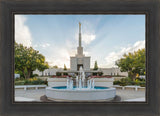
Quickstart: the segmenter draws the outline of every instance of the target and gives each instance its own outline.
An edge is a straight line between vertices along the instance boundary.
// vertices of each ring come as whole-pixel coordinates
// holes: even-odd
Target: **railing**
[[[19,89],[24,88],[24,90],[27,90],[27,88],[35,88],[37,90],[39,88],[44,88],[48,86],[44,85],[17,85],[16,84],[15,89]]]
[[[113,87],[118,88],[122,88],[122,90],[125,90],[127,88],[132,88],[136,90],[134,91],[138,91],[138,89],[145,89],[145,87],[135,86],[129,86],[131,85],[126,86],[114,85],[113,86]]]

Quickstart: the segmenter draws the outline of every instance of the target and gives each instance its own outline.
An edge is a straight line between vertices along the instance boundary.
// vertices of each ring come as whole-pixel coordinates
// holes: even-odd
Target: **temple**
[[[61,73],[61,75],[68,74],[74,76],[74,75],[78,75],[79,73],[78,74],[80,67],[82,67],[85,73],[86,77],[91,76],[89,75],[93,75],[93,73],[97,73],[98,74],[103,72],[99,69],[100,70],[94,70],[90,68],[90,61],[91,57],[89,56],[85,56],[84,52],[83,54],[82,39],[81,28],[81,24],[79,21],[79,34],[77,52],[75,55],[76,56],[70,56],[70,69],[66,70],[60,70],[60,68],[57,72],[57,73]]]
[[[73,71],[79,71],[79,68],[82,66],[84,70],[85,71],[89,71],[90,69],[90,56],[85,56],[85,54],[83,54],[82,40],[81,31],[81,24],[79,21],[79,42],[78,40],[79,44],[78,43],[79,46],[77,48],[77,54],[75,55],[76,56],[70,57],[70,70]]]

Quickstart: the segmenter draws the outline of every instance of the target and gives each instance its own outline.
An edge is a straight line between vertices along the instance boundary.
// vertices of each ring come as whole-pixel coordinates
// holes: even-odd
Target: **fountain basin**
[[[87,101],[104,100],[112,100],[116,95],[116,89],[114,88],[104,87],[96,86],[92,89],[85,88],[79,89],[75,88],[71,89],[66,89],[66,86],[59,86],[57,87],[47,87],[46,90],[46,96],[51,99],[55,100],[59,100],[74,101]]]

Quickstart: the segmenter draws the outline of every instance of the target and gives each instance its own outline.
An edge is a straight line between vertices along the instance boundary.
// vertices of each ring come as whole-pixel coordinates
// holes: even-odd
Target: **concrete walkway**
[[[143,102],[145,99],[144,100],[145,96],[145,92],[144,90],[142,91],[129,90],[125,90],[117,89],[116,91],[116,95],[120,96],[121,97],[121,101],[124,101],[129,100],[129,102],[131,98],[131,100],[134,99],[133,101],[135,102],[136,100],[137,99],[137,102],[139,102],[142,100]],[[34,100],[33,99],[37,101],[40,101],[40,97],[44,95],[45,95],[45,89],[31,90],[25,90],[27,91],[20,89],[15,89],[15,97],[21,97],[30,99]],[[24,99],[19,99],[19,100],[16,98],[17,101],[20,101]],[[143,98],[144,99],[139,100],[139,99],[136,98]]]
[[[40,89],[36,90],[34,89],[30,90],[16,89],[15,90],[15,97],[20,97],[32,99],[35,99],[36,101],[40,101],[40,97],[44,95],[45,95],[45,89]]]
[[[22,97],[15,97],[15,101],[18,102],[25,101],[23,102],[32,101],[37,101],[34,99]]]
[[[135,98],[137,99],[133,99],[125,100],[126,101],[145,101],[145,98]]]
[[[121,97],[121,101],[123,101],[131,99],[141,98],[145,98],[145,91],[144,90],[142,91],[128,90],[130,89],[126,90],[117,89],[116,91],[116,95],[120,96]]]

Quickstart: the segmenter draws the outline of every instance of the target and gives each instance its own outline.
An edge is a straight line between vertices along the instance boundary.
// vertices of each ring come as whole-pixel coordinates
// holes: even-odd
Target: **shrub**
[[[18,78],[16,78],[15,81],[24,81],[24,78],[22,77]]]
[[[15,85],[24,85],[24,81],[15,81]]]
[[[32,81],[31,83],[32,85],[36,85],[40,84],[39,81]]]
[[[142,81],[146,81],[145,80],[144,78],[136,78],[136,80]]]
[[[97,76],[97,73],[93,73],[93,76]]]
[[[48,86],[48,83],[47,78],[44,82],[44,84]]]
[[[136,85],[140,85],[140,81],[141,82],[139,79],[135,79],[135,83]]]
[[[24,82],[24,85],[26,85],[30,83],[28,79],[27,78]]]
[[[118,85],[122,86],[126,86],[127,84],[127,79],[126,78],[123,78],[120,80],[120,84]]]
[[[135,82],[133,81],[132,80],[130,77],[125,77],[127,78],[123,78],[119,80],[113,82],[115,83],[112,84],[117,85],[125,86],[128,85],[135,85]]]
[[[137,84],[133,81],[131,81],[129,85],[134,85]]]
[[[33,85],[46,84],[47,85],[48,84],[47,80],[44,81],[40,79],[34,77],[34,78],[25,79],[21,80],[15,80],[15,85]]]
[[[99,72],[98,75],[101,76],[103,75],[103,72]]]
[[[24,85],[36,85],[47,84],[47,80],[44,81],[40,79],[38,79],[34,77],[34,78],[27,79],[24,81]]]
[[[140,86],[143,87],[147,86],[146,85],[146,83],[144,82],[140,82]]]
[[[125,80],[128,86],[129,85],[134,85],[136,83],[133,81],[132,80],[130,77],[126,77]]]
[[[64,75],[68,75],[68,73],[63,73]]]
[[[129,77],[125,77],[127,78],[123,78],[118,81],[114,81],[113,84],[116,85],[124,86],[129,85],[139,85],[143,87],[145,87],[145,80],[143,79],[138,78],[134,81],[131,81],[133,80]]]
[[[113,84],[116,85],[120,85],[121,82],[119,81],[114,81]]]
[[[62,73],[58,72],[57,71],[56,76],[61,76],[61,74]]]
[[[120,79],[120,83],[118,84],[123,85],[129,85],[131,83],[131,79],[128,77]]]

